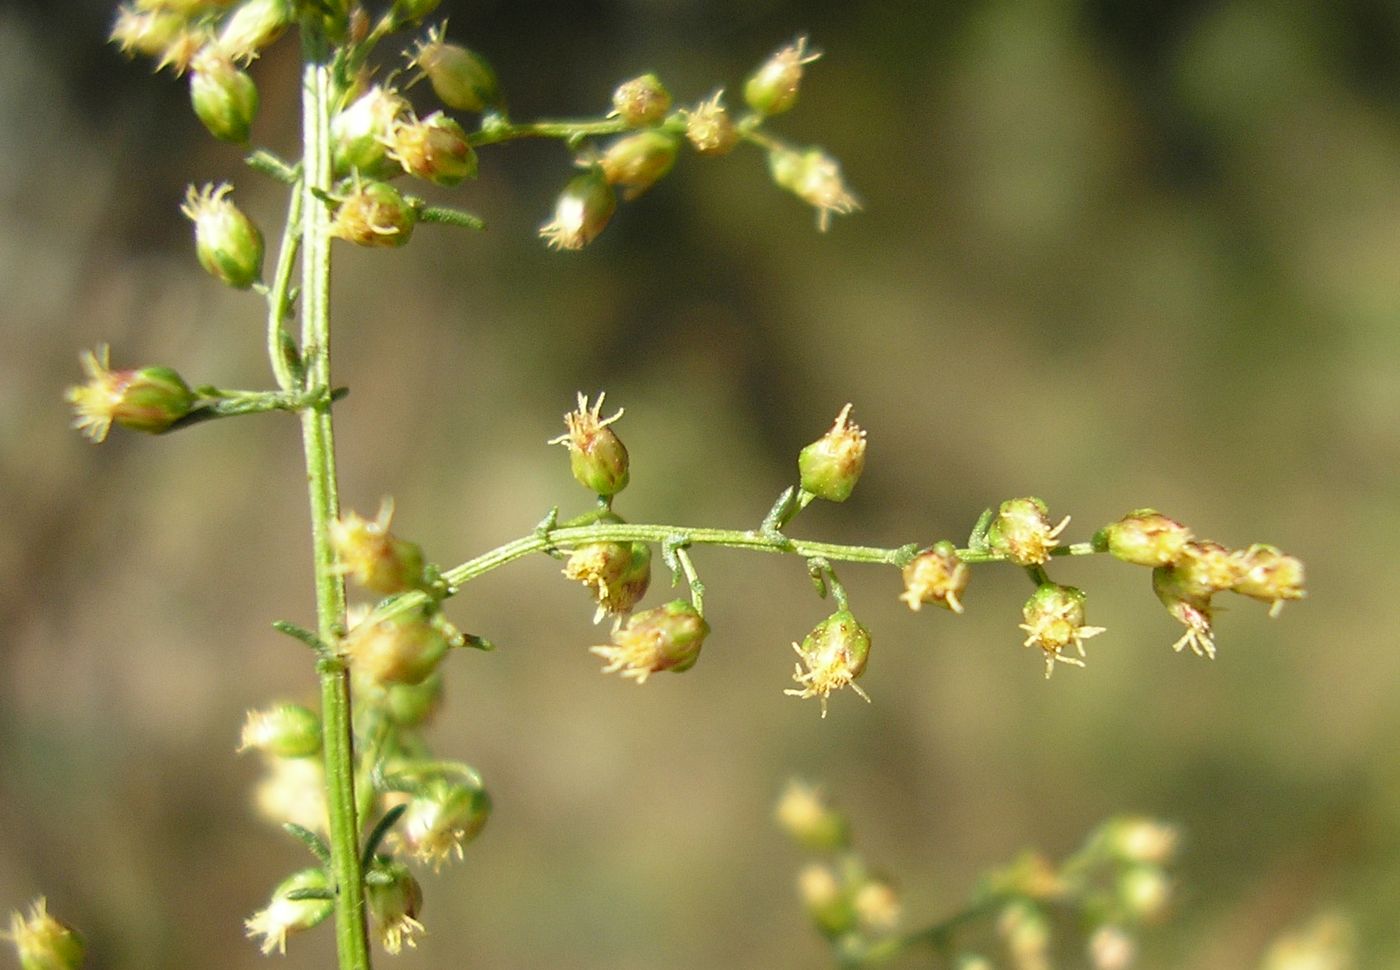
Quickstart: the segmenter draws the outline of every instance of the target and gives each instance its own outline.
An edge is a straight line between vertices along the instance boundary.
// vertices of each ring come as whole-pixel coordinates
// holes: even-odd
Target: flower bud
[[[849,686],[868,703],[870,698],[855,681],[865,669],[871,642],[868,632],[849,611],[843,609],[834,613],[815,627],[800,644],[791,644],[801,661],[795,665],[794,679],[800,688],[784,690],[786,694],[802,698],[819,697],[822,717],[826,717],[828,698],[831,692]]]
[[[1194,536],[1187,527],[1151,509],[1140,509],[1129,513],[1121,519],[1102,528],[1093,537],[1092,544],[1097,551],[1107,551],[1122,561],[1150,567],[1170,565],[1180,558],[1186,545]]]
[[[135,370],[115,371],[109,369],[109,349],[103,344],[94,352],[84,352],[80,358],[87,380],[85,384],[69,388],[65,396],[77,413],[72,425],[95,443],[104,441],[113,423],[129,429],[150,433],[161,433],[192,411],[196,397],[178,374],[167,367],[146,367]]]
[[[853,405],[847,403],[838,415],[832,428],[821,438],[803,448],[799,454],[798,461],[801,488],[819,498],[835,502],[845,501],[850,495],[864,469],[866,446],[866,433],[856,425],[846,422]]]
[[[1179,840],[1179,832],[1175,827],[1151,818],[1132,816],[1114,818],[1102,831],[1103,845],[1114,858],[1124,862],[1155,865],[1160,866],[1169,863],[1175,856]]]
[[[1211,591],[1203,591],[1199,583],[1194,581],[1184,558],[1181,564],[1154,568],[1152,575],[1154,592],[1172,616],[1186,627],[1186,631],[1173,645],[1173,650],[1179,652],[1188,645],[1197,656],[1214,658],[1216,650],[1213,637]]]
[[[477,175],[477,157],[459,123],[440,112],[436,112],[423,119],[409,118],[396,121],[391,131],[387,152],[407,173],[442,186],[452,186]]]
[[[379,621],[362,623],[350,630],[342,644],[353,671],[378,685],[401,684],[419,684],[434,672],[451,646],[439,623],[435,623],[425,610],[392,616]]]
[[[602,673],[621,672],[621,676],[635,679],[639,685],[644,683],[651,674],[668,670],[679,673],[692,668],[710,628],[690,602],[678,599],[659,607],[631,616],[624,626],[619,620],[611,634],[612,644],[593,646],[589,650],[607,661]]]
[[[1088,945],[1088,952],[1093,970],[1129,970],[1135,962],[1137,953],[1136,945],[1132,937],[1120,927],[1105,924],[1096,929],[1091,936]]]
[[[722,103],[722,90],[716,92],[709,100],[700,102],[694,109],[686,109],[682,111],[686,121],[686,136],[698,154],[710,156],[720,156],[728,154],[738,142],[739,134]]]
[[[253,800],[258,813],[266,820],[277,826],[290,822],[312,831],[328,831],[328,817],[325,798],[325,779],[323,763],[319,758],[279,758],[268,760],[268,772],[255,787]]]
[[[294,19],[294,11],[290,0],[243,0],[224,23],[217,41],[219,47],[231,57],[246,63],[257,57],[261,50],[273,43]]]
[[[321,750],[321,724],[317,714],[304,706],[284,702],[269,709],[250,711],[243,726],[239,751],[255,749],[280,758],[300,758],[315,755]]]
[[[40,897],[32,903],[27,919],[18,912],[11,913],[9,931],[0,937],[8,938],[16,947],[21,970],[77,970],[83,965],[85,944],[77,932],[51,916],[47,911],[46,898]]]
[[[1048,967],[1048,952],[1051,939],[1050,925],[1044,914],[1034,906],[1019,901],[1008,904],[1001,912],[997,921],[997,930],[1004,940],[1012,958],[1012,966],[1020,970]]]
[[[1285,601],[1305,598],[1303,562],[1294,557],[1286,555],[1274,546],[1255,544],[1237,556],[1244,574],[1231,588],[1234,592],[1272,604],[1268,615],[1276,616]]]
[[[613,92],[612,101],[614,108],[608,117],[620,117],[631,127],[643,127],[659,123],[664,119],[672,104],[671,96],[655,73],[649,73],[623,83]]]
[[[1242,554],[1233,552],[1222,545],[1211,541],[1194,540],[1185,544],[1181,555],[1172,567],[1177,586],[1195,597],[1208,597],[1214,593],[1231,589],[1245,576],[1245,569]]]
[[[130,55],[139,54],[157,59],[157,70],[167,66],[173,66],[177,75],[184,73],[197,53],[208,41],[208,33],[191,25],[185,15],[166,9],[139,9],[130,5],[124,5],[119,8],[109,39],[118,44],[123,53]]]
[[[416,544],[399,538],[387,530],[393,516],[393,501],[387,498],[382,501],[376,520],[367,520],[352,511],[329,524],[329,540],[336,559],[335,570],[338,574],[351,576],[363,587],[374,593],[389,595],[425,587],[424,560],[420,547]]]
[[[1155,922],[1165,915],[1171,900],[1171,881],[1159,867],[1148,865],[1130,866],[1118,876],[1117,890],[1120,906],[1137,920],[1144,922]]]
[[[868,935],[880,935],[889,933],[898,926],[902,913],[902,904],[898,893],[892,884],[882,879],[871,878],[865,880],[854,893],[852,904],[861,930]]]
[[[333,904],[330,881],[325,871],[318,868],[308,868],[294,874],[286,879],[275,888],[268,906],[245,921],[246,935],[251,938],[261,936],[260,950],[266,955],[276,951],[285,954],[287,933],[313,928],[331,915]],[[297,891],[314,891],[326,893],[327,898],[290,898]]]
[[[396,860],[375,860],[369,868],[365,885],[366,904],[375,926],[381,944],[388,953],[397,955],[405,944],[411,948],[417,946],[412,934],[425,930],[417,917],[422,908],[423,898],[421,887],[406,865]]]
[[[388,156],[388,147],[396,122],[408,112],[408,102],[394,90],[375,85],[335,116],[331,123],[332,149],[336,173],[346,174],[356,171],[369,178],[387,178],[402,171],[402,166]]]
[[[644,542],[622,543],[605,542],[592,544],[577,549],[566,562],[563,574],[568,578],[579,582],[590,589],[598,606],[594,621],[598,622],[605,614],[621,614],[629,612],[643,597],[650,583],[651,548]]]
[[[856,926],[856,913],[836,874],[827,864],[812,863],[802,868],[798,876],[798,893],[804,908],[822,933],[830,937],[836,937],[848,932]]]
[[[365,247],[397,247],[409,242],[417,217],[415,210],[394,187],[383,181],[359,181],[338,207],[330,229],[331,235]]]
[[[615,211],[617,202],[615,192],[600,169],[594,168],[573,178],[567,185],[557,200],[554,219],[540,228],[539,234],[551,248],[562,250],[579,250],[592,241],[603,231]]]
[[[480,112],[499,103],[498,83],[494,70],[481,56],[467,48],[444,41],[444,28],[440,25],[430,29],[411,55],[411,65],[417,67],[428,79],[437,97],[448,107],[463,111]]]
[[[258,90],[251,76],[237,66],[232,58],[217,47],[206,47],[191,61],[190,92],[192,106],[197,116],[211,134],[220,140],[237,143],[247,143],[259,105]]]
[[[913,611],[917,611],[926,603],[938,605],[960,614],[963,610],[960,598],[970,579],[970,568],[958,558],[954,544],[944,540],[916,556],[902,571],[906,590],[900,597]]]
[[[1044,650],[1047,679],[1053,673],[1054,663],[1058,661],[1082,667],[1084,654],[1083,641],[1104,632],[1104,628],[1085,625],[1084,601],[1087,595],[1078,588],[1050,583],[1046,583],[1039,586],[1023,608],[1024,622],[1019,627],[1028,634],[1023,646],[1037,646]],[[1063,651],[1070,646],[1075,647],[1080,657],[1067,656]]]
[[[1031,497],[1003,501],[987,532],[987,541],[990,548],[1019,565],[1039,565],[1049,558],[1050,551],[1058,545],[1057,538],[1070,521],[1068,515],[1056,525],[1051,526],[1046,505],[1040,498]]]
[[[629,481],[629,458],[626,448],[610,426],[623,416],[623,408],[605,420],[600,417],[606,393],[600,394],[596,403],[590,408],[585,395],[579,392],[577,409],[563,416],[569,432],[550,440],[548,444],[563,444],[569,449],[571,471],[575,479],[586,488],[604,498],[610,498],[626,487]]]
[[[264,248],[263,236],[255,224],[227,198],[233,189],[226,182],[216,187],[209,183],[199,190],[190,185],[180,211],[195,224],[196,254],[202,266],[215,278],[235,289],[247,289],[260,279]]]
[[[774,54],[751,75],[746,82],[744,92],[745,100],[752,109],[762,115],[775,115],[789,110],[796,102],[800,82],[805,65],[819,59],[821,52],[807,52],[807,37],[799,36],[794,43],[783,48]]]
[[[859,201],[849,192],[842,179],[839,162],[815,148],[802,152],[780,147],[772,150],[769,155],[770,173],[778,186],[792,193],[817,210],[818,230],[824,232],[829,228],[831,214],[849,214],[861,208]]]
[[[1355,929],[1350,920],[1337,912],[1321,914],[1304,926],[1281,935],[1270,947],[1261,966],[1261,970],[1353,970],[1357,967]]]
[[[353,686],[357,694],[357,704],[363,703],[365,707],[358,710],[371,707],[388,718],[393,724],[405,728],[421,727],[431,719],[441,702],[443,691],[442,673],[439,669],[418,684],[377,684],[363,676],[354,676]]]
[[[435,869],[454,854],[459,859],[464,857],[464,845],[476,837],[485,825],[490,813],[490,799],[484,789],[439,777],[428,782],[411,799],[401,819],[399,842],[420,861],[433,863]]]
[[[780,827],[803,847],[814,851],[831,852],[846,848],[849,843],[849,827],[847,818],[828,804],[817,789],[798,780],[792,780],[788,784],[777,804],[775,815]]]
[[[441,0],[394,0],[393,12],[396,19],[400,22],[409,22],[418,21],[434,12],[440,4]]]
[[[626,136],[614,142],[605,153],[600,163],[604,176],[609,183],[623,188],[623,198],[630,201],[642,195],[671,170],[677,157],[678,145],[676,137],[661,131],[649,130]]]

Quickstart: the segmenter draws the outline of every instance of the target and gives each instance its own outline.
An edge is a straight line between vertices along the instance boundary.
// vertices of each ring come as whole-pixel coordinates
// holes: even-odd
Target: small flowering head
[[[1039,586],[1023,608],[1024,622],[1019,627],[1028,634],[1024,646],[1039,646],[1044,652],[1046,678],[1052,675],[1056,661],[1082,667],[1085,654],[1083,641],[1104,632],[1104,628],[1084,625],[1086,594],[1078,588],[1051,583],[1046,583]],[[1063,651],[1072,646],[1077,651],[1078,657],[1068,655]]]
[[[381,181],[357,179],[349,195],[343,198],[337,208],[330,230],[331,235],[365,247],[397,247],[407,244],[417,220],[417,212],[392,185]]]
[[[1273,546],[1257,544],[1238,554],[1243,574],[1230,589],[1235,592],[1271,604],[1269,614],[1272,618],[1277,615],[1285,601],[1303,599],[1306,594],[1304,586],[1304,565],[1297,558],[1284,554]]]
[[[798,894],[804,908],[822,933],[833,938],[843,935],[855,927],[857,917],[849,895],[833,868],[825,863],[813,862],[803,867],[799,872],[797,882]]]
[[[276,951],[285,955],[287,934],[315,927],[329,917],[334,907],[330,880],[323,868],[308,868],[291,875],[276,887],[267,906],[245,921],[246,935],[250,938],[263,937],[259,948],[266,955]],[[319,894],[316,898],[291,898],[307,892]]]
[[[677,137],[658,130],[649,130],[625,136],[608,147],[599,164],[608,183],[622,188],[624,199],[629,201],[642,195],[671,170],[678,153]]]
[[[192,106],[197,116],[211,134],[219,140],[241,144],[248,142],[260,101],[256,84],[248,73],[238,67],[233,58],[219,47],[211,45],[194,55],[190,63],[190,96]]]
[[[791,644],[801,662],[795,665],[794,679],[800,687],[787,689],[786,694],[803,698],[817,697],[820,701],[822,718],[826,717],[829,694],[848,685],[867,702],[871,699],[855,681],[866,667],[871,640],[868,632],[849,611],[843,609],[834,613],[815,627],[800,644]]]
[[[109,348],[102,344],[93,352],[84,352],[79,360],[87,377],[85,384],[68,388],[66,396],[77,414],[72,425],[97,444],[104,441],[113,423],[129,429],[153,434],[165,431],[191,411],[197,398],[177,372],[165,367],[146,367],[134,370],[114,371],[109,368]]]
[[[1165,866],[1175,858],[1181,834],[1176,827],[1152,818],[1136,816],[1125,816],[1111,820],[1102,831],[1103,845],[1114,858],[1129,863]]]
[[[1355,952],[1357,945],[1355,927],[1350,919],[1338,912],[1326,912],[1309,921],[1306,925],[1283,934],[1272,943],[1259,970],[1354,970],[1358,965]]]
[[[233,189],[228,183],[217,185],[207,184],[201,188],[189,187],[180,211],[194,223],[197,258],[206,271],[225,284],[236,289],[247,289],[260,279],[264,248],[263,236],[257,226],[227,198]]]
[[[1186,631],[1172,646],[1178,653],[1188,645],[1196,656],[1214,657],[1216,652],[1212,620],[1212,593],[1208,590],[1203,592],[1197,583],[1193,582],[1187,569],[1179,565],[1154,568],[1152,576],[1154,592],[1172,616],[1186,627]]]
[[[577,409],[564,415],[567,433],[550,440],[548,444],[563,444],[569,449],[571,471],[575,479],[584,487],[604,498],[610,498],[626,487],[630,479],[628,451],[610,426],[624,415],[623,408],[604,420],[601,416],[605,393],[600,393],[596,403],[590,407],[586,396],[579,392]]]
[[[222,50],[235,59],[248,63],[255,59],[263,49],[272,44],[295,19],[295,13],[291,0],[243,0],[224,23],[218,37],[217,44]]]
[[[1171,565],[1180,559],[1188,542],[1194,538],[1190,530],[1180,523],[1152,509],[1140,509],[1129,513],[1121,519],[1100,529],[1093,538],[1093,546],[1098,551],[1106,551],[1122,561],[1152,567]]]
[[[375,520],[368,520],[351,511],[330,523],[329,538],[336,560],[334,569],[338,574],[352,577],[367,590],[384,596],[424,587],[426,583],[424,558],[419,545],[399,538],[388,530],[394,509],[392,499],[384,498]]]
[[[799,454],[798,461],[801,488],[819,498],[835,502],[845,501],[850,495],[864,469],[866,448],[866,433],[858,426],[847,421],[853,405],[847,403],[840,412],[832,428],[821,438],[804,447]]]
[[[865,934],[877,936],[888,934],[897,928],[902,914],[902,903],[898,892],[890,882],[879,878],[865,878],[854,892],[852,902],[858,925]]]
[[[964,611],[960,598],[970,579],[970,568],[958,558],[954,545],[946,539],[917,555],[902,571],[906,590],[900,597],[913,611],[919,611],[923,604],[935,604],[959,614]]]
[[[438,612],[413,611],[371,622],[367,621],[355,626],[342,642],[342,648],[349,661],[352,671],[372,683],[382,686],[393,684],[420,684],[435,671],[450,647],[450,639]]]
[[[815,851],[832,852],[848,847],[850,837],[848,820],[844,814],[832,808],[817,788],[795,779],[788,783],[776,806],[775,816],[781,828],[803,847]]]
[[[375,85],[335,116],[331,123],[332,152],[336,172],[342,174],[357,172],[369,178],[387,178],[402,171],[402,167],[388,156],[388,148],[396,123],[409,112],[408,103],[395,89]]]
[[[1019,565],[1039,565],[1049,559],[1050,551],[1058,545],[1057,539],[1069,522],[1068,515],[1056,525],[1051,525],[1046,504],[1039,498],[1029,497],[1003,501],[987,532],[988,547]]]
[[[817,210],[817,224],[819,231],[825,232],[829,227],[832,214],[845,215],[859,210],[861,206],[857,198],[849,192],[842,178],[839,163],[816,147],[803,152],[780,147],[772,150],[769,156],[770,173],[778,186],[792,193]]]
[[[1098,927],[1092,934],[1088,942],[1088,952],[1093,970],[1130,970],[1136,961],[1137,951],[1136,943],[1131,935],[1121,927],[1109,924]]]
[[[664,119],[672,104],[671,96],[655,73],[649,73],[623,83],[614,91],[612,99],[613,110],[608,117],[621,117],[630,127],[643,127],[659,123]]]
[[[616,209],[617,202],[615,192],[600,168],[595,167],[571,179],[557,199],[553,220],[539,229],[539,234],[551,248],[558,250],[579,250],[598,237],[609,222]]]
[[[593,543],[582,547],[571,554],[564,568],[564,576],[588,587],[598,606],[594,622],[601,620],[604,615],[628,613],[642,598],[649,587],[651,554],[650,547],[643,542],[623,543]]]
[[[1177,583],[1197,596],[1209,596],[1217,592],[1232,589],[1245,576],[1245,568],[1242,554],[1231,550],[1216,542],[1194,540],[1185,545],[1181,555],[1173,566]]]
[[[486,823],[490,813],[490,800],[484,788],[438,777],[428,782],[411,798],[399,824],[398,840],[408,852],[421,861],[433,864],[436,870],[454,854],[458,859],[464,858],[464,846],[478,835]]]
[[[366,903],[381,944],[389,954],[398,954],[405,945],[413,949],[417,944],[412,934],[424,932],[424,926],[417,918],[422,907],[423,896],[421,887],[406,865],[396,860],[375,859],[371,864],[366,875],[365,887]]]
[[[1161,868],[1153,865],[1133,865],[1118,874],[1116,887],[1119,905],[1137,921],[1150,923],[1158,921],[1164,917],[1171,902],[1172,890],[1171,880]]]
[[[85,949],[84,941],[78,933],[49,914],[45,897],[40,897],[32,903],[27,918],[17,911],[11,914],[8,932],[0,933],[0,938],[7,939],[16,947],[21,970],[78,970],[83,964]]]
[[[397,20],[401,22],[411,22],[420,20],[434,12],[440,4],[442,0],[394,0],[393,12]]]
[[[304,706],[284,702],[266,709],[249,711],[243,727],[238,752],[255,749],[279,758],[303,758],[318,754],[321,749],[321,723],[317,714]]]
[[[616,622],[611,634],[612,644],[593,646],[589,650],[606,661],[602,673],[620,672],[624,678],[632,678],[639,684],[645,683],[651,674],[665,671],[682,672],[694,666],[710,627],[691,603],[678,599],[659,607],[633,615],[624,623]]]
[[[393,122],[388,144],[388,155],[400,164],[405,172],[438,185],[452,186],[477,175],[477,157],[459,123],[440,112],[435,112],[424,119],[405,117]]]
[[[187,70],[197,53],[208,44],[209,36],[206,31],[191,24],[186,16],[172,10],[161,8],[145,9],[126,4],[120,7],[109,38],[127,55],[139,54],[157,59],[156,71],[170,65],[178,76]]]
[[[1025,901],[1015,901],[1004,907],[998,917],[996,926],[998,934],[1002,937],[1012,958],[1012,965],[1020,970],[1049,967],[1048,956],[1051,940],[1051,931],[1049,921],[1040,909]]]
[[[775,115],[789,110],[796,102],[805,65],[818,59],[822,53],[808,50],[806,36],[799,36],[793,43],[776,52],[747,79],[744,90],[745,100],[754,111],[762,115]]]
[[[682,109],[686,124],[686,136],[697,153],[708,156],[722,156],[728,154],[738,142],[739,134],[722,102],[723,91],[719,90],[709,99],[701,102],[693,109]]]
[[[321,759],[308,757],[304,758],[278,758],[268,761],[268,772],[254,789],[254,803],[259,815],[276,826],[291,822],[311,831],[327,831],[328,817],[325,799],[325,777]]]
[[[435,672],[418,684],[396,684],[378,685],[362,676],[353,676],[352,684],[356,694],[356,703],[371,707],[383,713],[392,724],[405,728],[414,728],[423,726],[432,718],[441,702],[443,691],[443,678],[440,670]]]
[[[449,108],[477,113],[499,104],[500,99],[496,74],[489,64],[478,54],[462,46],[446,42],[444,38],[444,25],[438,25],[428,30],[425,36],[408,55],[411,65],[427,77],[437,97]]]

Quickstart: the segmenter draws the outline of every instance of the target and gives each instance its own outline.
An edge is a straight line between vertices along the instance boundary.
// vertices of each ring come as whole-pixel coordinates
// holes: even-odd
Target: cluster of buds
[[[78,970],[83,964],[86,949],[83,939],[77,932],[48,913],[46,899],[40,897],[32,903],[28,917],[17,912],[11,914],[8,932],[0,932],[0,938],[10,941],[16,949],[21,970]]]
[[[1150,508],[1134,511],[1099,530],[1092,539],[1095,551],[1107,551],[1120,560],[1152,568],[1153,590],[1171,615],[1186,628],[1172,648],[1179,652],[1189,646],[1196,655],[1214,658],[1213,595],[1229,591],[1271,604],[1269,616],[1276,616],[1284,602],[1305,597],[1303,563],[1270,545],[1256,544],[1241,550],[1231,550],[1215,542],[1197,539],[1188,527]]]

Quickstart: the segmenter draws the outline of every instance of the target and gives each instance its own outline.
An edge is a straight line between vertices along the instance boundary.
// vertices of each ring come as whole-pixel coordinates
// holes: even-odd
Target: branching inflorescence
[[[817,699],[824,718],[832,695],[846,687],[870,700],[857,682],[870,659],[872,634],[854,615],[835,564],[869,562],[902,571],[902,600],[915,612],[927,604],[962,614],[973,568],[997,561],[1023,567],[1036,589],[1022,609],[1024,644],[1041,649],[1047,678],[1059,663],[1083,666],[1086,641],[1105,632],[1086,623],[1084,591],[1051,581],[1045,567],[1054,558],[1102,553],[1152,568],[1153,589],[1186,631],[1174,648],[1214,657],[1213,595],[1229,590],[1279,606],[1303,595],[1301,563],[1268,545],[1230,552],[1152,510],[1135,511],[1078,544],[1061,541],[1069,517],[1055,521],[1039,498],[1013,498],[982,514],[963,548],[947,540],[888,548],[827,543],[789,536],[786,529],[811,501],[847,501],[865,466],[867,438],[845,405],[828,431],[798,452],[797,478],[754,528],[734,530],[626,522],[613,505],[630,480],[629,455],[603,405],[580,394],[561,437],[573,476],[597,501],[586,513],[561,523],[556,509],[520,538],[447,569],[430,564],[417,544],[393,535],[391,501],[371,519],[339,510],[331,413],[342,390],[330,385],[329,239],[371,247],[403,246],[422,222],[480,229],[470,212],[431,206],[393,183],[400,176],[450,187],[476,177],[478,148],[525,137],[564,141],[577,167],[539,234],[553,249],[578,250],[598,237],[623,201],[635,200],[671,171],[687,145],[698,156],[723,156],[745,143],[765,152],[773,180],[815,209],[819,228],[859,208],[833,159],[817,148],[794,148],[767,130],[767,121],[795,106],[805,68],[819,57],[801,36],[756,68],[743,86],[744,112],[731,116],[721,89],[677,111],[661,79],[649,72],[618,86],[608,110],[596,118],[521,123],[507,116],[496,73],[481,55],[447,39],[445,24],[432,25],[378,76],[374,65],[381,43],[433,13],[437,0],[393,0],[377,12],[339,0],[133,0],[118,12],[111,39],[188,79],[193,112],[215,138],[244,145],[254,132],[260,97],[247,67],[290,26],[299,25],[303,52],[304,155],[294,164],[254,150],[248,165],[289,185],[288,216],[270,278],[264,277],[264,236],[232,200],[230,184],[191,186],[181,210],[193,221],[198,262],[218,281],[266,300],[268,356],[277,389],[256,392],[190,384],[166,366],[114,371],[105,346],[82,357],[87,382],[68,391],[80,431],[101,442],[113,427],[158,434],[214,418],[277,410],[299,414],[305,444],[317,586],[317,619],[312,629],[281,621],[275,628],[311,647],[321,684],[322,711],[282,702],[248,714],[240,750],[257,751],[268,763],[256,804],[311,852],[317,864],[289,875],[245,925],[265,953],[285,950],[288,935],[335,916],[341,970],[369,970],[368,924],[390,954],[415,943],[423,893],[407,861],[438,867],[462,854],[490,816],[490,800],[480,775],[467,764],[434,757],[422,734],[442,691],[441,665],[455,648],[492,649],[492,644],[448,622],[442,606],[472,580],[517,559],[543,552],[561,561],[564,576],[586,588],[599,620],[612,618],[608,643],[591,646],[604,670],[643,684],[653,675],[694,666],[710,632],[694,549],[716,546],[799,557],[818,593],[836,607],[792,647],[797,655],[790,696]],[[894,946],[898,896],[851,857],[804,871],[803,900],[846,964],[877,958]],[[1042,908],[1078,892],[1111,832],[1057,871],[1037,858],[995,880],[974,905],[977,914],[996,908],[1007,939],[1030,939]],[[799,840],[824,851],[847,851],[846,829],[806,789],[793,789],[779,815]],[[29,921],[17,917],[11,933],[22,951],[44,948],[42,967],[76,968],[83,948],[39,903]],[[641,611],[656,553],[688,595]],[[408,95],[424,79],[441,107],[417,108]],[[346,579],[376,601],[346,608]],[[911,936],[939,945],[951,928]]]

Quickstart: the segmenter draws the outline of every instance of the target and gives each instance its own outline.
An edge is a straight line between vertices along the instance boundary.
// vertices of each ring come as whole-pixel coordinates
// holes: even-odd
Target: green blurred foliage
[[[337,252],[337,380],[354,390],[337,410],[345,503],[369,515],[392,492],[397,529],[446,566],[529,530],[551,505],[585,508],[560,449],[544,447],[578,390],[607,389],[634,464],[620,510],[631,519],[753,525],[793,475],[793,455],[849,400],[871,439],[866,475],[849,503],[809,509],[793,532],[888,544],[962,537],[984,505],[1039,493],[1079,540],[1131,508],[1151,503],[1228,545],[1272,541],[1307,561],[1312,595],[1274,621],[1244,600],[1219,617],[1217,662],[1170,653],[1177,629],[1152,597],[1145,571],[1098,560],[1057,564],[1052,575],[1089,591],[1089,620],[1110,630],[1090,643],[1089,666],[1044,681],[1016,626],[1028,585],[1013,569],[976,569],[963,615],[904,611],[893,570],[843,570],[854,608],[874,635],[865,703],[839,695],[828,718],[786,696],[793,641],[824,615],[796,560],[699,552],[714,633],[694,671],[636,686],[598,675],[591,604],[542,557],[473,583],[448,612],[501,650],[453,657],[436,746],[481,768],[497,811],[465,863],[425,882],[428,935],[400,966],[757,968],[821,965],[822,949],[792,896],[796,859],[770,824],[770,804],[792,772],[821,780],[856,818],[867,855],[900,875],[911,920],[955,908],[982,870],[1033,844],[1060,855],[1105,815],[1129,810],[1173,819],[1188,832],[1176,918],[1147,944],[1142,966],[1209,969],[1255,965],[1276,933],[1329,906],[1354,916],[1364,967],[1400,961],[1400,797],[1397,611],[1390,554],[1400,532],[1400,14],[1384,1],[799,3],[632,2],[443,4],[455,34],[492,59],[517,118],[599,112],[616,82],[655,69],[683,104],[727,86],[801,29],[825,52],[778,129],[835,153],[866,210],[819,236],[802,204],[773,188],[752,149],[720,162],[688,156],[583,254],[548,253],[534,236],[571,169],[558,144],[511,145],[482,153],[480,180],[446,196],[489,220],[485,236],[426,226],[404,252]],[[105,48],[106,2],[0,8],[0,483],[7,505],[0,540],[0,909],[40,894],[88,935],[93,968],[263,966],[239,924],[305,855],[252,814],[253,760],[232,754],[244,709],[315,696],[305,651],[269,629],[274,618],[310,623],[311,595],[296,423],[278,414],[218,423],[157,440],[119,434],[95,449],[69,430],[61,390],[78,379],[76,352],[108,340],[115,364],[158,362],[225,386],[266,384],[258,300],[222,290],[199,271],[178,204],[187,183],[235,179],[241,204],[273,235],[281,193],[201,132],[182,86]],[[295,141],[296,51],[285,39],[253,67],[265,101],[257,137],[289,154]],[[327,966],[329,932],[294,939],[285,967]]]

